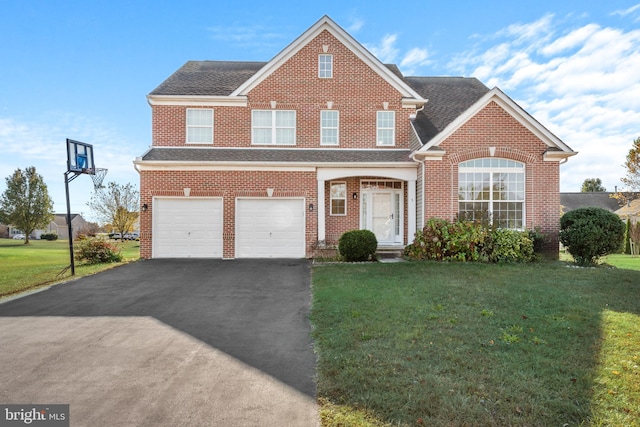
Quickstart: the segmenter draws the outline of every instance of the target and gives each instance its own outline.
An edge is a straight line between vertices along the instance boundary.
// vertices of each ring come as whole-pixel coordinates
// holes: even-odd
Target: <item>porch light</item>
[[[309,211],[313,212],[312,211],[314,210],[314,206],[311,202],[311,204],[309,204]]]
[[[355,201],[356,199],[357,201],[358,195],[355,191],[352,195],[352,197]]]
[[[148,210],[148,204],[144,203],[141,207],[141,209],[144,213],[145,212]]]

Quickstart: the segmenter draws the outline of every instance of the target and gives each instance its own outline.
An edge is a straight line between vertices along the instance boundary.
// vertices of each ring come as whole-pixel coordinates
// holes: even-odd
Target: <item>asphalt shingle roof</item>
[[[188,61],[161,84],[150,93],[150,95],[192,95],[215,96],[227,96],[262,68],[267,62],[212,61]]]
[[[476,78],[450,77],[404,77],[396,65],[387,63],[385,66],[423,97],[429,100],[424,109],[418,113],[413,122],[422,143],[426,143],[436,135],[490,90]],[[150,93],[150,95],[174,95],[227,96],[267,64],[266,62],[214,61],[189,61]]]
[[[241,149],[227,148],[178,148],[154,147],[142,157],[143,161],[188,161],[199,162],[203,161],[212,162],[255,162],[276,163],[280,162],[303,163],[384,163],[411,162],[410,156],[410,150],[352,150],[348,149],[332,150],[315,149],[311,150],[305,149],[274,149],[252,148]]]
[[[617,200],[609,196],[615,193],[607,192],[574,192],[570,193],[560,193],[560,203],[565,213],[579,208],[588,207],[599,207],[614,212],[620,208],[620,206]]]
[[[443,130],[453,121],[488,92],[489,88],[475,78],[453,77],[404,77],[405,82],[428,101],[423,110],[417,114],[413,122],[415,128],[422,142],[426,143]]]

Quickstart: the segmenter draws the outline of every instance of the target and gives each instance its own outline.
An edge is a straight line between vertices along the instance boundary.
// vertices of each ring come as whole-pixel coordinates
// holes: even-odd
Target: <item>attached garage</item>
[[[305,206],[304,199],[270,198],[237,198],[236,203],[236,258],[300,258],[305,256]]]
[[[185,198],[154,198],[153,205],[153,258],[222,258],[222,233],[223,211],[221,198]]]

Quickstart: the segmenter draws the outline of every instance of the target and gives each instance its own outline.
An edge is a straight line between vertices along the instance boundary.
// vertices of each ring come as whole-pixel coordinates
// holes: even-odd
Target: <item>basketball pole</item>
[[[69,171],[64,173],[65,179],[66,200],[67,210],[67,215],[66,217],[68,229],[70,261],[71,276],[75,276],[74,252],[73,243],[73,239],[71,219],[70,201],[69,192]],[[76,173],[72,179],[78,176]]]

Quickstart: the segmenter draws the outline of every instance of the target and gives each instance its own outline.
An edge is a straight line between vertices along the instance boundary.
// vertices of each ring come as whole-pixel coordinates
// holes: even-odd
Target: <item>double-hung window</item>
[[[296,112],[291,110],[252,110],[252,144],[261,145],[295,145],[296,131]]]
[[[336,110],[322,110],[321,113],[320,123],[321,127],[321,145],[339,145],[339,112]]]
[[[319,54],[318,78],[333,78],[333,56],[329,54]]]
[[[458,178],[459,196],[459,215],[469,220],[486,220],[498,227],[512,229],[524,229],[525,193],[525,167],[523,163],[510,160],[495,158],[481,158],[467,161],[459,164]]]
[[[186,111],[187,133],[186,142],[190,144],[213,144],[213,135],[214,115],[212,109],[187,109]]]
[[[377,111],[377,146],[391,146],[395,145],[395,111]]]
[[[330,215],[346,215],[346,182],[331,182],[330,187]]]

